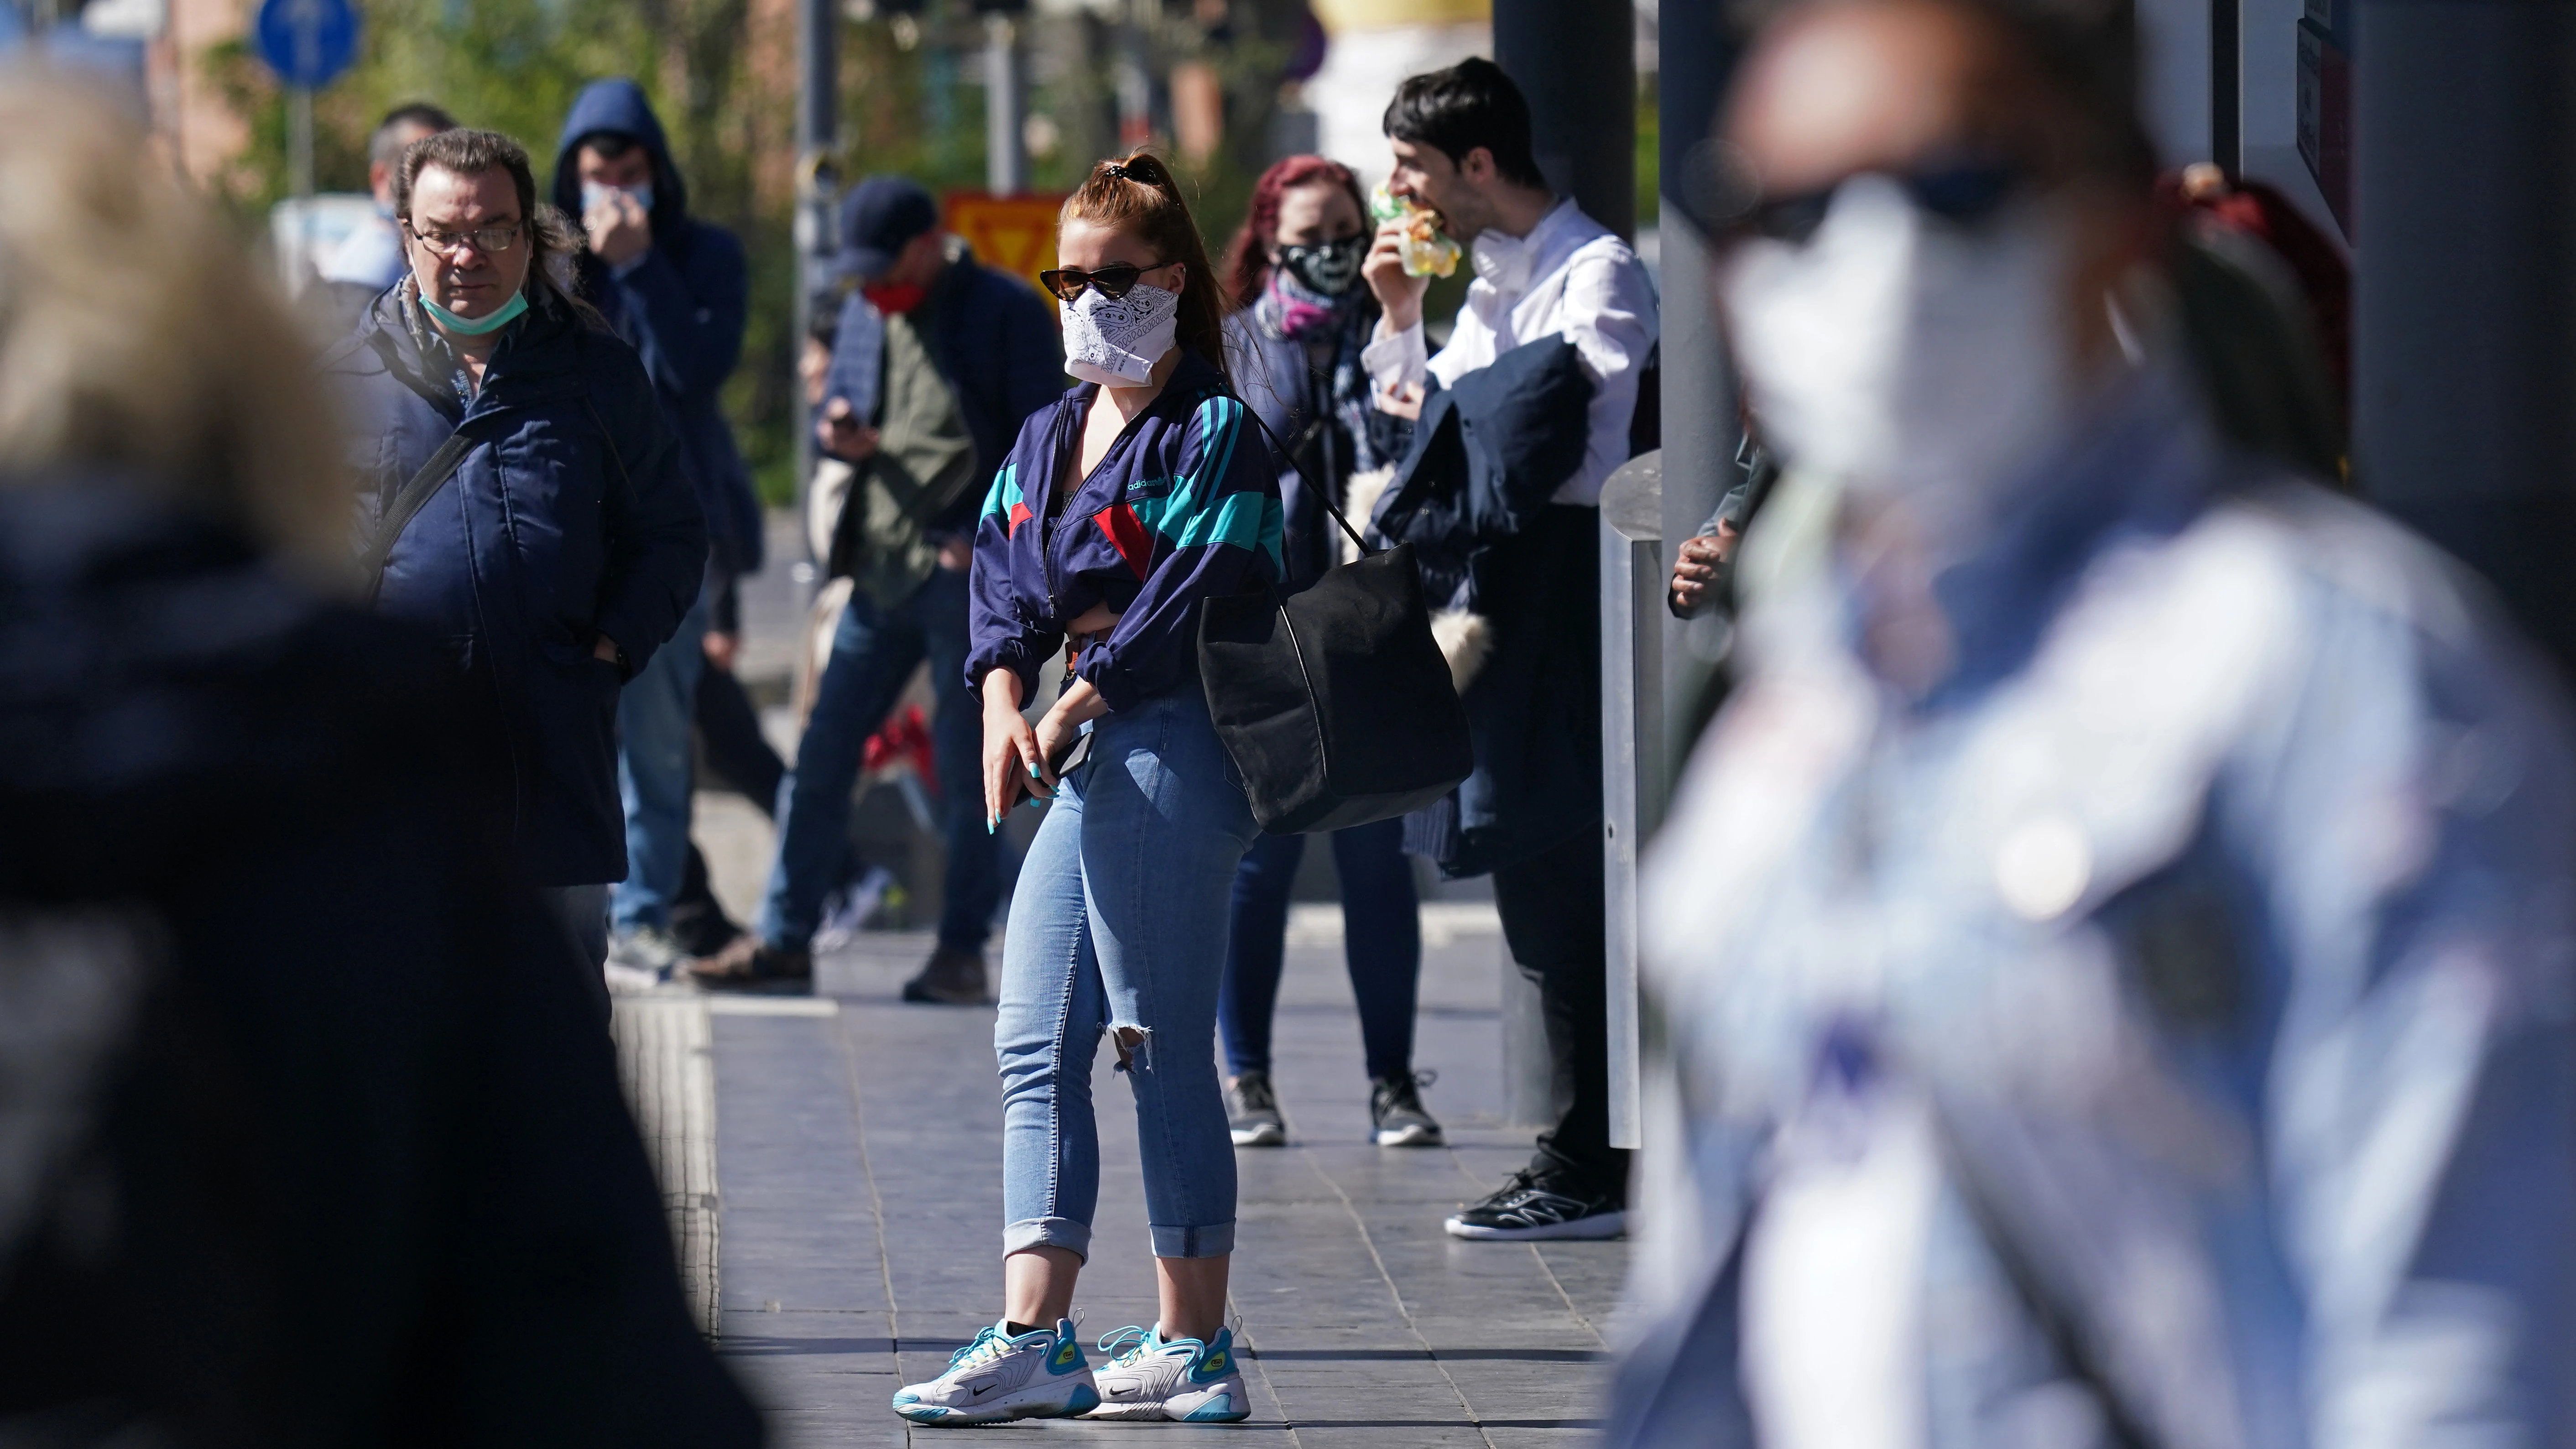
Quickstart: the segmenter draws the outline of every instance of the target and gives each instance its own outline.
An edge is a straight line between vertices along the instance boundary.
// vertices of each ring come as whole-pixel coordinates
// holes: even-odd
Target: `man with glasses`
[[[934,199],[912,181],[883,175],[861,182],[843,204],[841,272],[852,289],[844,303],[817,433],[823,451],[857,468],[833,536],[828,570],[853,582],[792,773],[781,788],[779,848],[756,932],[690,969],[703,984],[720,987],[798,986],[811,980],[811,943],[846,864],[848,810],[865,745],[925,658],[934,697],[933,744],[947,855],[937,948],[903,993],[907,1001],[970,1004],[990,999],[983,951],[1001,888],[996,844],[981,817],[981,711],[963,687],[971,540],[984,485],[1006,456],[1024,418],[1062,394],[1061,350],[1049,306],[1025,281],[977,262],[963,241],[939,229]]]
[[[540,214],[526,152],[498,133],[450,129],[407,150],[394,193],[410,274],[378,298],[326,363],[356,422],[354,456],[359,472],[355,528],[363,589],[383,613],[416,622],[449,646],[469,727],[454,744],[489,789],[498,833],[520,878],[546,889],[594,970],[606,957],[606,887],[628,873],[615,763],[617,694],[672,635],[697,594],[706,550],[704,523],[671,429],[636,353],[555,284],[548,263],[575,243],[550,214]]]

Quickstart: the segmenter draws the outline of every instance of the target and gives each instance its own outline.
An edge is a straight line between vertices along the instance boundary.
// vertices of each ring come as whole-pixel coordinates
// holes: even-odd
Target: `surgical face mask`
[[[1280,264],[1306,286],[1326,296],[1340,297],[1356,281],[1369,239],[1366,233],[1316,245],[1291,244],[1280,247]]]
[[[613,194],[622,191],[632,198],[640,209],[649,215],[654,205],[654,192],[652,183],[648,181],[629,187],[615,187],[585,180],[581,185],[581,201],[585,216],[595,210]]]
[[[1139,283],[1118,299],[1109,299],[1096,288],[1087,289],[1062,308],[1067,372],[1076,378],[1112,387],[1140,386],[1150,381],[1153,368],[1175,344],[1179,293]]]
[[[1805,243],[1758,237],[1738,243],[1721,265],[1718,283],[1762,435],[1787,464],[1801,472],[1832,477],[1857,496],[1900,501],[1927,529],[1955,549],[1989,519],[2003,491],[2070,427],[2081,393],[2066,305],[2072,252],[2065,216],[2044,197],[2019,199],[1973,227],[1942,221],[1925,213],[1893,178],[1864,174],[1835,190],[1821,225]]]

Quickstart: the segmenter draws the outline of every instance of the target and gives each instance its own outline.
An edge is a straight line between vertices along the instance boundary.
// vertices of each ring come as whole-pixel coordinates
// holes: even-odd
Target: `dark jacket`
[[[1598,508],[1552,504],[1547,500],[1583,460],[1592,384],[1569,341],[1551,336],[1514,349],[1427,399],[1408,455],[1382,496],[1369,532],[1376,538],[1415,543],[1431,606],[1469,609],[1489,620],[1492,652],[1463,695],[1477,768],[1451,797],[1407,818],[1407,850],[1429,856],[1451,877],[1480,874],[1530,857],[1602,820]]]
[[[1063,646],[1065,625],[1101,603],[1122,616],[1107,638],[1084,649],[1076,669],[1115,711],[1181,687],[1197,688],[1196,655],[1200,602],[1279,575],[1281,523],[1275,460],[1216,367],[1187,352],[1153,403],[1129,421],[1088,478],[1069,478],[1094,384],[1082,383],[1028,421],[987,495],[975,539],[966,683],[979,693],[984,674],[1000,666],[1019,675],[1023,701],[1032,697],[1042,661]]]
[[[958,406],[975,450],[974,485],[933,521],[933,532],[953,535],[972,532],[982,492],[1009,453],[1025,419],[1055,401],[1065,388],[1061,339],[1049,304],[1023,279],[978,263],[962,242],[953,242],[950,261],[919,307],[906,314],[928,343],[931,359],[956,394]],[[851,398],[854,370],[863,365],[852,353],[875,329],[848,325],[851,309],[866,305],[855,291],[843,304],[843,321],[826,387],[826,398]],[[864,419],[872,410],[851,399]]]
[[[0,956],[0,1117],[0,1442],[243,1446],[446,1445],[751,1446],[761,1435],[754,1413],[692,1327],[655,1184],[623,1103],[592,980],[530,891],[503,878],[466,802],[480,782],[458,762],[452,679],[434,642],[392,621],[317,603],[229,536],[96,477],[0,486],[0,912],[10,945]]]
[[[526,880],[547,885],[616,881],[626,874],[623,821],[616,780],[615,708],[622,679],[616,666],[592,658],[593,641],[605,633],[640,671],[698,595],[706,552],[697,499],[680,467],[678,445],[633,350],[555,303],[537,306],[509,329],[470,408],[460,406],[443,353],[425,349],[403,315],[404,288],[387,293],[325,362],[350,411],[358,486],[355,535],[363,544],[396,494],[459,424],[477,443],[447,485],[409,522],[387,558],[378,607],[445,640],[455,668],[475,681],[469,725],[479,767],[508,785],[514,853]]]
[[[1344,504],[1356,457],[1367,456],[1350,436],[1332,394],[1331,363],[1317,368],[1303,342],[1266,332],[1248,307],[1228,316],[1225,332],[1231,373],[1240,394],[1279,442],[1295,451],[1294,462],[1282,457],[1279,482],[1283,504],[1286,591],[1294,592],[1314,582],[1337,561],[1340,530],[1304,478],[1309,475],[1333,491],[1333,503]],[[1383,452],[1396,421],[1370,408],[1363,416],[1371,421],[1386,419],[1385,427],[1374,427],[1366,445]],[[1364,338],[1374,326],[1379,309],[1365,299],[1353,324]],[[1354,382],[1365,393],[1366,373],[1354,368]]]
[[[684,180],[672,162],[662,127],[641,90],[630,79],[610,78],[590,83],[572,105],[561,133],[552,189],[554,204],[578,224],[583,209],[574,152],[581,138],[602,131],[634,136],[652,156],[655,174],[651,221],[655,244],[621,277],[585,251],[577,265],[579,292],[640,355],[680,442],[682,464],[697,491],[715,564],[728,573],[756,572],[762,563],[763,533],[760,506],[721,406],[721,389],[739,362],[746,323],[747,269],[743,249],[731,232],[689,216]]]

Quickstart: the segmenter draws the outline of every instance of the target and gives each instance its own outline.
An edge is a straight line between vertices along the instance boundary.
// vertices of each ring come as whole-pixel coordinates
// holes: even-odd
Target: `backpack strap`
[[[452,433],[400,490],[381,519],[361,559],[365,602],[372,606],[381,588],[384,571],[392,546],[425,504],[443,487],[478,441],[460,428]]]

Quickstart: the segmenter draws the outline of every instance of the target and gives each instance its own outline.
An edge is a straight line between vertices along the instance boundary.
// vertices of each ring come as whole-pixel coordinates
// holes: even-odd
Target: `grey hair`
[[[382,167],[389,175],[399,171],[405,151],[411,142],[403,139],[403,132],[416,129],[434,133],[456,129],[458,122],[442,108],[425,102],[415,102],[396,107],[384,116],[371,137],[370,160],[372,165]]]

